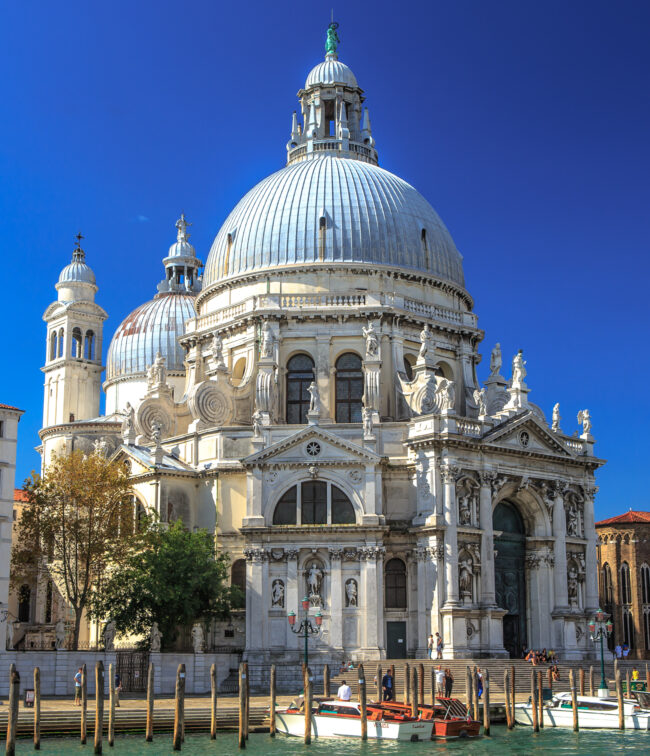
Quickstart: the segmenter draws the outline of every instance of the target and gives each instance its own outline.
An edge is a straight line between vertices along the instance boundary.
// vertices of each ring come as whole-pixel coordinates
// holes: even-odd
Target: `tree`
[[[78,450],[68,454],[56,455],[42,476],[35,473],[23,485],[28,497],[18,524],[17,539],[12,552],[12,576],[16,579],[36,574],[45,568],[74,613],[75,618],[71,646],[77,650],[82,616],[109,563],[122,558],[132,544],[135,527],[133,495],[127,472],[122,464],[108,460],[99,452],[87,455]]]
[[[229,587],[226,582],[228,571],[228,555],[216,553],[213,535],[206,530],[191,532],[178,520],[169,527],[159,523],[150,523],[139,544],[110,573],[101,590],[94,599],[91,611],[93,617],[109,617],[115,622],[118,632],[148,636],[153,622],[157,622],[162,635],[163,648],[172,648],[180,627],[187,627],[196,621],[227,617],[240,595],[239,589]]]

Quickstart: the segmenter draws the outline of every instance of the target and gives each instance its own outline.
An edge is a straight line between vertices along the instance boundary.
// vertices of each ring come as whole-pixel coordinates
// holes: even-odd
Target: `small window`
[[[340,356],[336,362],[336,422],[345,423],[356,423],[362,421],[362,402],[364,383],[361,358],[357,354],[347,353]]]
[[[242,594],[242,598],[241,605],[234,608],[241,608],[245,607],[246,587],[246,563],[245,559],[238,559],[233,562],[231,569],[231,586],[239,588]]]
[[[621,603],[626,604],[631,604],[631,595],[630,572],[629,566],[627,562],[623,562],[620,569],[621,599]]]
[[[25,584],[20,587],[18,594],[18,621],[22,623],[30,623],[31,594],[31,588]]]
[[[274,511],[273,520],[273,525],[289,525],[294,526],[298,523],[305,525],[325,525],[356,524],[356,516],[352,503],[346,494],[338,487],[329,482],[319,481],[305,481],[299,485],[294,486],[285,493],[278,502]]]
[[[635,647],[634,643],[635,639],[634,628],[634,622],[632,614],[628,609],[623,609],[623,641],[627,644],[631,650]]]
[[[86,360],[93,360],[94,358],[95,343],[94,342],[95,338],[93,330],[87,330],[85,337],[85,350],[84,355]]]
[[[82,358],[82,333],[80,328],[75,327],[72,332],[71,357],[78,359]]]
[[[58,348],[57,355],[59,358],[63,356],[64,342],[64,329],[61,328],[59,331],[58,342]]]
[[[650,567],[648,564],[644,563],[641,568],[641,576],[642,598],[642,603],[646,604],[650,604]]]
[[[406,375],[409,382],[413,380],[414,372],[415,356],[408,354],[404,356],[403,363],[404,367],[404,371]]]
[[[308,387],[314,379],[314,363],[311,357],[305,354],[298,354],[291,358],[287,365],[286,392],[286,408],[287,424],[306,424],[310,403],[310,395],[308,391]]]
[[[54,360],[57,356],[57,333],[55,329],[50,335],[49,360]]]

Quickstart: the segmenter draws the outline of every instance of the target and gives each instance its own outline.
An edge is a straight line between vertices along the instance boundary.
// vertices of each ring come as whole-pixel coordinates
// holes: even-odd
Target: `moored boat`
[[[462,738],[472,738],[480,736],[481,723],[468,717],[465,705],[458,699],[437,697],[437,704],[433,706],[426,704],[419,704],[418,711],[420,718],[425,721],[431,720],[433,723],[432,738],[448,740]],[[375,706],[380,706],[388,711],[401,712],[411,712],[411,705],[399,702],[384,702],[380,704],[371,704]]]
[[[578,711],[578,724],[580,729],[618,729],[618,700],[614,697],[603,698],[577,695]],[[551,700],[542,707],[544,726],[555,727],[573,727],[573,719],[572,700],[570,692],[556,693]],[[624,723],[626,729],[650,730],[650,709],[642,708],[637,700],[624,699]],[[515,704],[515,720],[518,724],[527,725],[533,725],[532,706],[530,700],[527,704]]]
[[[316,700],[312,708],[311,721],[312,737],[361,737],[361,718],[360,703],[352,701],[326,700]],[[410,716],[404,713],[387,711],[377,705],[369,704],[367,708],[367,734],[369,739],[385,739],[405,741],[428,740],[432,737],[433,722]],[[304,736],[305,723],[304,700],[302,696],[286,708],[276,707],[276,731],[289,735]]]

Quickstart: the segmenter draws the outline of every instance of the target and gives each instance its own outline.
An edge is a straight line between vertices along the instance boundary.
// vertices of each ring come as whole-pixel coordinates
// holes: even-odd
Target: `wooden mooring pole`
[[[94,754],[102,754],[103,723],[104,719],[104,667],[103,663],[100,659],[95,666],[95,714],[94,737]]]
[[[466,666],[466,705],[468,716],[474,718],[472,714],[473,698],[472,694],[473,692],[473,680],[471,670],[469,666]]]
[[[238,739],[238,744],[240,749],[246,748],[245,723],[246,691],[246,675],[243,661],[239,666],[239,696]]]
[[[34,738],[33,736],[35,750],[40,750],[40,740],[41,736],[40,732],[41,696],[40,673],[40,668],[35,666],[34,671]]]
[[[585,673],[583,667],[579,667],[579,692],[581,696],[585,696]]]
[[[109,663],[109,715],[107,739],[109,747],[114,747],[115,718],[115,676],[113,663]]]
[[[9,681],[9,690],[8,713],[7,725],[6,752],[7,756],[14,756],[16,740],[19,701],[20,695],[20,676],[14,663],[10,664]]]
[[[271,737],[275,737],[276,733],[276,665],[272,663],[270,671],[270,725],[269,732]]]
[[[504,693],[507,728],[512,731],[514,724],[514,713],[512,707],[511,696],[510,675],[508,670],[504,670]]]
[[[175,707],[174,720],[173,743],[173,750],[180,751],[182,746],[184,725],[184,706],[185,684],[185,664],[179,664],[177,671],[175,690]]]
[[[516,677],[515,668],[513,664],[510,669],[510,675],[511,697],[511,707],[512,729],[515,725],[515,715],[516,693]]]
[[[382,667],[378,664],[376,672],[376,696],[377,696],[376,700],[379,704],[383,699],[382,678],[383,680],[382,671]]]
[[[411,687],[412,685],[411,696],[411,715],[413,718],[417,718],[419,714],[418,695],[418,673],[416,669],[413,669]]]
[[[593,665],[590,666],[589,675],[589,694],[592,698],[594,695],[594,669]]]
[[[474,666],[472,674],[472,682],[473,704],[473,719],[480,721],[479,694],[479,684],[478,671],[476,666]]]
[[[361,737],[362,741],[366,741],[368,738],[367,711],[367,705],[366,682],[363,664],[359,664],[358,671],[359,696],[360,704],[361,726]]]
[[[490,734],[490,686],[489,671],[486,669],[483,675],[483,718],[484,734],[489,737]]]
[[[544,727],[543,716],[543,674],[542,670],[538,670],[537,675],[538,702],[538,717],[539,727],[542,728]]]
[[[621,676],[620,670],[617,669],[615,681],[617,701],[618,703],[618,725],[620,730],[625,730],[624,707],[624,701],[622,689]]]
[[[147,706],[146,729],[146,734],[145,736],[146,742],[153,742],[153,736],[154,704],[154,690],[155,670],[154,665],[151,661],[148,668],[147,685]]]
[[[420,703],[424,703],[425,678],[424,677],[424,666],[421,662],[418,667],[418,674],[419,694],[418,699]]]
[[[330,698],[330,669],[328,664],[325,664],[323,671],[323,683],[324,695],[326,698]]]
[[[313,692],[313,679],[309,667],[305,665],[304,688],[304,709],[305,719],[304,742],[307,746],[311,744],[311,739],[312,725],[311,720]]]
[[[539,732],[538,708],[537,697],[537,693],[536,674],[534,668],[531,671],[531,709],[533,728],[533,732]]]
[[[81,680],[81,716],[80,737],[80,741],[83,746],[87,743],[87,668],[85,662],[82,667]]]
[[[578,733],[579,727],[578,710],[577,701],[576,686],[574,672],[571,668],[569,671],[569,682],[571,694],[572,703],[573,723],[573,730]]]
[[[410,704],[411,695],[410,674],[410,667],[408,663],[406,663],[404,669],[404,700],[407,705]]]

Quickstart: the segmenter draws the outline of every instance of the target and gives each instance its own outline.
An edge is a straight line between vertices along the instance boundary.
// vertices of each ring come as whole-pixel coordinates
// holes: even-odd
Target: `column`
[[[417,658],[425,658],[427,654],[427,642],[429,626],[429,620],[431,608],[431,591],[427,590],[427,571],[430,561],[430,550],[424,545],[419,544],[415,550],[415,556],[417,567],[417,650],[416,654]]]
[[[299,597],[298,572],[297,564],[298,554],[298,549],[286,549],[285,553],[287,560],[286,606],[287,614],[291,611],[295,612],[299,615],[301,610],[299,602],[302,597]],[[291,649],[295,648],[297,643],[296,637],[291,631],[287,621],[286,636],[286,648]]]
[[[479,525],[483,532],[481,542],[481,577],[480,581],[481,591],[480,604],[485,607],[492,607],[496,605],[495,590],[495,570],[492,512],[492,484],[496,476],[494,472],[484,472],[480,474],[481,484],[479,495]]]
[[[556,482],[553,510],[553,535],[555,539],[554,546],[554,556],[555,560],[554,575],[555,611],[559,609],[568,609],[567,569],[566,548],[566,522],[563,495],[564,488],[562,482]]]
[[[365,605],[366,607],[366,613],[365,617],[366,627],[365,648],[369,650],[375,657],[378,647],[378,605],[377,584],[377,561],[380,557],[381,551],[378,547],[374,547],[369,550],[366,560],[362,563],[365,574],[365,590],[367,594]]]
[[[430,575],[429,575],[431,595],[430,628],[431,633],[439,632],[442,634],[443,629],[440,615],[440,611],[444,603],[444,590],[441,579],[444,574],[444,542],[434,538],[430,540]]]
[[[343,647],[342,637],[343,631],[343,594],[341,561],[343,554],[343,548],[334,547],[329,549],[331,586],[330,597],[330,616],[329,639],[330,647],[339,650]]]
[[[597,535],[595,530],[594,515],[594,499],[597,487],[585,487],[584,514],[583,524],[584,528],[584,536],[587,540],[585,552],[585,610],[591,616],[599,609],[598,580]]]
[[[445,531],[444,535],[445,555],[445,570],[446,592],[445,606],[457,606],[459,602],[458,567],[458,555],[456,509],[456,496],[455,483],[458,472],[456,467],[447,464],[441,467],[441,475],[443,482]]]
[[[334,406],[335,398],[335,370],[330,364],[330,350],[331,336],[319,334],[315,336],[316,346],[316,362],[315,366],[316,370],[316,380],[321,399],[321,421],[328,422],[335,416],[335,410]]]

